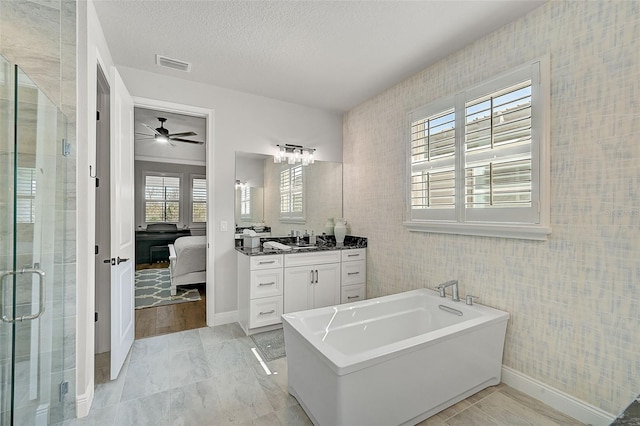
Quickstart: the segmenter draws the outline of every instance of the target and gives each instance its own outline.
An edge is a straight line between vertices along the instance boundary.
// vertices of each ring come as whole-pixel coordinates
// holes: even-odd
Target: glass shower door
[[[0,425],[45,425],[62,420],[66,382],[64,378],[65,355],[64,338],[64,302],[63,288],[68,240],[66,236],[67,221],[64,214],[66,157],[68,150],[65,139],[66,119],[31,79],[17,66],[12,66],[3,61],[4,83],[9,82],[9,87],[2,92],[1,164],[0,231],[2,235],[0,269],[0,340],[2,407]]]
[[[0,55],[0,200],[0,274],[13,269],[13,138],[13,124],[12,117],[13,95],[13,89],[10,64]],[[0,426],[9,425],[11,420],[10,413],[12,401],[13,368],[12,364],[13,342],[13,324],[0,320]],[[12,301],[9,297],[10,291],[6,288],[3,280],[0,289],[0,308],[3,312],[9,310],[12,306]]]

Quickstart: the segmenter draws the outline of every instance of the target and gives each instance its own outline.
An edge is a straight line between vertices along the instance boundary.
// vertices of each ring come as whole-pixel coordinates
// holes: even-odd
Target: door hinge
[[[100,119],[100,111],[96,111],[96,120],[99,121]]]
[[[99,177],[96,177],[95,179],[96,187],[99,187],[99,179],[100,181]]]
[[[64,396],[68,393],[68,389],[69,385],[68,381],[64,381],[59,384],[59,401],[62,402],[64,398]]]
[[[62,155],[66,157],[70,155],[71,153],[71,144],[64,138],[62,138]]]
[[[94,318],[94,322],[98,322],[98,312],[95,312]]]
[[[95,253],[94,253],[95,255],[99,254],[99,246],[97,245],[95,245]]]

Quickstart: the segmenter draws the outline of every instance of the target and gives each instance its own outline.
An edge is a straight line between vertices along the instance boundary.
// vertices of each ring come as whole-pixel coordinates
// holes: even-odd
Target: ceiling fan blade
[[[142,136],[154,137],[154,135],[151,135],[143,133],[135,132],[135,135]]]
[[[150,130],[156,135],[161,136],[161,133],[159,132],[155,129],[148,125],[144,123],[141,124],[146,127]]]
[[[166,136],[171,137],[177,136],[178,137],[191,136],[195,136],[198,134],[192,131],[187,131],[189,132],[185,132],[173,133]]]
[[[204,144],[204,142],[200,141],[196,141],[179,138],[172,138],[174,137],[170,138],[171,141],[175,141],[191,143],[196,144]]]

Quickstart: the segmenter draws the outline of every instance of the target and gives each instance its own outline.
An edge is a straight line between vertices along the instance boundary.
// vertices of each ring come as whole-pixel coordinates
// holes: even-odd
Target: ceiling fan
[[[168,129],[163,126],[167,119],[163,117],[156,117],[160,123],[160,127],[154,129],[154,128],[144,123],[141,124],[154,133],[152,134],[135,133],[144,137],[138,139],[152,139],[159,142],[169,142],[172,146],[176,146],[171,141],[199,144],[203,144],[205,142],[186,139],[183,137],[194,136],[198,134],[192,131],[173,133],[169,133]]]

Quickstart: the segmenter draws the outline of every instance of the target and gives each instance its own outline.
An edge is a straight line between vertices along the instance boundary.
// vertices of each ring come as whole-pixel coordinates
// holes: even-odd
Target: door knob
[[[119,265],[121,263],[125,262],[129,260],[129,258],[122,258],[118,257],[117,260],[117,264]]]

